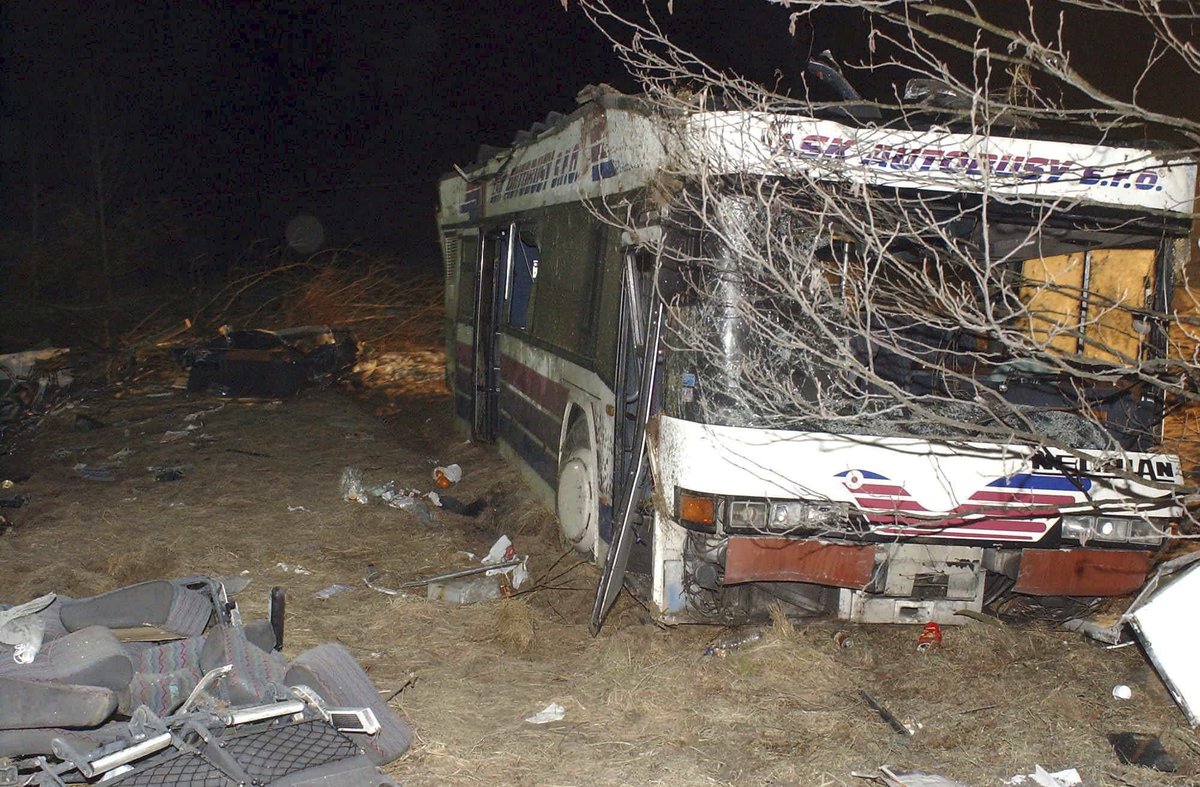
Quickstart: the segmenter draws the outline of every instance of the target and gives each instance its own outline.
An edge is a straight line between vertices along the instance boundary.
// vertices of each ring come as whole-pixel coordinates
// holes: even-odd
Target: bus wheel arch
[[[556,510],[561,535],[568,544],[581,554],[594,555],[599,527],[599,480],[597,456],[588,419],[581,409],[573,407],[567,417],[567,426],[559,454],[558,480],[556,495]]]

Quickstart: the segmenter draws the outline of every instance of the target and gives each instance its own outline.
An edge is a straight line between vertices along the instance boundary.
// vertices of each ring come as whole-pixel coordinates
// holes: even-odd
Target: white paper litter
[[[514,546],[507,535],[501,535],[489,550],[486,556],[482,559],[481,564],[488,565],[498,563],[503,561],[508,550]]]
[[[508,535],[501,535],[490,549],[488,553],[480,562],[484,565],[490,565],[517,558],[517,553]],[[510,584],[513,589],[519,589],[528,578],[528,557],[526,556],[521,563],[514,566],[493,569],[485,572],[485,576],[493,576],[499,574],[508,574],[510,578]]]
[[[293,573],[299,575],[312,575],[312,572],[300,565],[293,565],[282,562],[278,562],[275,567],[287,573]]]
[[[561,704],[555,703],[550,703],[540,711],[526,718],[525,721],[532,724],[545,724],[562,720],[565,716],[565,709]]]
[[[1007,785],[1035,785],[1039,787],[1082,787],[1083,783],[1081,776],[1076,769],[1072,768],[1052,773],[1048,772],[1040,765],[1035,765],[1035,771],[1031,774],[1014,776],[1003,783]]]

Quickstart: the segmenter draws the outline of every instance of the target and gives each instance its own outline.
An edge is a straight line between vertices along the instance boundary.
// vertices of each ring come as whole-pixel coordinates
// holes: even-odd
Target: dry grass
[[[0,599],[16,601],[50,590],[83,596],[141,579],[195,573],[234,575],[247,571],[254,582],[239,600],[248,619],[265,614],[267,589],[278,583],[289,590],[286,656],[325,641],[340,641],[356,655],[380,690],[391,693],[416,677],[391,703],[412,724],[416,738],[410,754],[388,768],[407,785],[510,783],[520,785],[728,784],[863,785],[850,774],[888,763],[938,772],[973,785],[991,785],[1040,763],[1051,770],[1078,766],[1088,785],[1195,784],[1199,773],[1194,736],[1137,649],[1105,650],[1044,626],[1006,626],[972,621],[946,630],[942,650],[916,653],[917,627],[837,627],[790,620],[777,608],[761,640],[719,658],[703,656],[705,646],[723,632],[708,626],[664,630],[644,623],[642,609],[622,597],[601,636],[591,639],[585,624],[597,573],[560,549],[552,521],[490,449],[464,442],[448,428],[446,399],[399,401],[395,416],[376,418],[372,404],[330,392],[311,392],[285,404],[234,402],[207,416],[191,443],[161,444],[160,436],[213,402],[176,395],[163,401],[132,392],[94,410],[110,427],[85,434],[53,429],[40,434],[29,463],[33,477],[19,490],[32,498],[0,555]],[[384,572],[384,586],[470,564],[462,550],[482,554],[500,533],[509,533],[543,585],[516,597],[461,608],[430,602],[419,595],[386,597],[361,582],[368,562]],[[343,466],[359,467],[369,485],[395,479],[397,487],[429,489],[433,466],[458,461],[466,471],[462,482],[446,492],[466,502],[482,496],[488,507],[474,520],[436,510],[432,526],[398,509],[343,502],[337,484]],[[1103,736],[1119,730],[1155,732],[1182,765],[1181,776],[1171,777],[1117,764]],[[126,446],[132,451],[110,483],[85,481],[69,469],[77,461],[99,463]],[[900,737],[863,703],[864,689],[899,716],[924,725],[913,737]],[[155,483],[145,466],[186,463],[194,468],[179,482]],[[538,727],[523,720],[552,701],[567,708],[564,721]],[[1133,699],[1121,704],[1109,694],[1118,681],[1133,687]],[[336,582],[352,587],[324,601],[312,594]],[[831,635],[847,630],[851,646],[840,648]],[[276,564],[300,565],[311,574],[287,573]]]

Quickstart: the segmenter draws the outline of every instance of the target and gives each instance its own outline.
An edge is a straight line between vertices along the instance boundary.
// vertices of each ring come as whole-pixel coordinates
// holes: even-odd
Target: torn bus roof
[[[719,172],[801,176],[876,186],[1087,202],[1092,204],[1182,214],[1191,213],[1195,190],[1196,168],[1194,162],[1163,157],[1147,150],[1003,136],[953,133],[938,128],[924,131],[853,127],[832,121],[786,115],[743,112],[703,112],[688,118],[688,141],[703,164]]]
[[[745,174],[807,178],[879,187],[993,195],[999,197],[1078,203],[1179,215],[1190,214],[1195,193],[1196,163],[1143,149],[994,135],[954,133],[938,128],[919,130],[856,126],[794,114],[735,111],[696,111],[683,119],[666,117],[635,97],[601,94],[567,117],[520,137],[513,147],[502,149],[482,164],[442,179],[440,204],[443,226],[552,205],[619,194],[647,185],[664,175]]]

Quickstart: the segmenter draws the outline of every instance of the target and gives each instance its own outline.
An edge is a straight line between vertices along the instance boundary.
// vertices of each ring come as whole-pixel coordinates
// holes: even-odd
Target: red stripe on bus
[[[1005,492],[979,491],[972,495],[970,500],[1004,503],[1052,505],[1069,505],[1076,502],[1074,496],[1048,494],[1032,492]]]
[[[565,386],[543,375],[515,359],[505,355],[501,359],[501,379],[527,396],[556,417],[560,417],[564,411],[568,400],[568,393]]]

